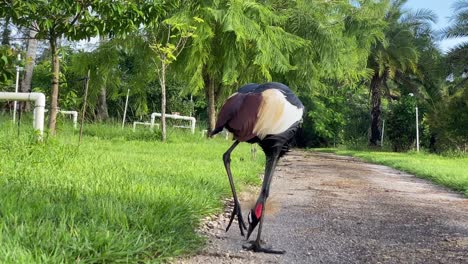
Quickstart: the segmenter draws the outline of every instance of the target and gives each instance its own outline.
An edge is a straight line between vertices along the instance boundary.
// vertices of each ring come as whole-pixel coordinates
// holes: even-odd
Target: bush
[[[416,106],[416,102],[414,98],[410,97],[403,97],[401,100],[394,104],[390,108],[390,112],[388,116],[386,124],[387,130],[387,134],[392,146],[393,151],[399,151],[397,152],[405,151],[409,150],[414,143],[416,137],[416,133],[415,116],[416,112],[415,108]]]
[[[451,151],[466,152],[468,144],[468,89],[465,85],[465,88],[460,90],[445,100],[439,102],[429,116],[429,122],[434,135],[435,146],[438,151]]]

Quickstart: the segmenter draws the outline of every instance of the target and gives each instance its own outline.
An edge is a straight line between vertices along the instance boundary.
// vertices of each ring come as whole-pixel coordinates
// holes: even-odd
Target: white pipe
[[[72,115],[73,117],[74,130],[75,129],[77,129],[78,116],[78,112],[76,111],[71,111],[59,110],[59,113]]]
[[[381,147],[383,147],[384,142],[384,138],[385,124],[385,120],[383,120],[382,128],[381,141]]]
[[[191,118],[192,114],[193,112],[194,114],[194,107],[193,96],[191,93],[190,98],[190,102],[191,110],[189,115]]]
[[[60,110],[58,110],[58,113],[73,115],[73,119],[74,129],[77,129],[78,116],[78,112],[76,111]],[[48,109],[45,109],[45,112],[48,112]]]
[[[39,131],[39,140],[42,140],[44,125],[44,117],[45,99],[45,95],[42,93],[32,92],[34,93],[20,93],[4,92],[0,92],[0,100],[6,100],[29,101],[34,101],[35,107],[34,111],[33,128]]]
[[[122,130],[124,127],[125,123],[126,115],[128,104],[130,89],[128,89],[127,92],[125,105],[124,110],[124,112],[122,124]]]
[[[20,67],[18,66],[16,66],[16,78],[15,93],[18,93],[19,83],[19,77]],[[15,123],[16,119],[17,103],[17,102],[15,99],[13,106],[14,110],[13,111],[13,123]]]
[[[177,119],[183,120],[187,120],[191,122],[191,126],[190,127],[192,134],[196,132],[195,131],[196,119],[193,117],[183,116],[177,115],[165,114],[166,118]],[[151,116],[151,129],[153,129],[156,117],[161,117],[161,113],[152,113]]]
[[[134,133],[136,130],[136,126],[138,125],[149,126],[153,125],[149,122],[140,122],[136,121],[134,122],[133,123],[133,129]],[[156,125],[159,130],[159,124],[156,124]]]
[[[416,105],[416,142],[417,152],[419,152],[419,135],[418,120],[418,108]]]

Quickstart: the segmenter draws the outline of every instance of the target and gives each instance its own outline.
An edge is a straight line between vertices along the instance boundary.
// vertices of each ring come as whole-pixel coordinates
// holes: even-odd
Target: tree
[[[453,7],[454,12],[454,16],[452,16],[453,24],[443,29],[441,33],[443,38],[457,38],[468,37],[468,0],[463,0],[455,3]],[[455,75],[460,75],[463,71],[467,70],[468,50],[468,42],[466,41],[460,44],[448,52],[447,57],[447,64],[451,71],[450,73],[455,73]]]
[[[442,72],[438,89],[433,89],[430,94],[430,111],[427,118],[431,134],[431,150],[436,151],[440,151],[450,149],[455,149],[466,152],[468,141],[467,126],[466,126],[468,103],[468,80],[467,76],[468,72],[467,64],[468,58],[468,42],[465,41],[449,51],[440,59],[442,62],[440,67]],[[458,1],[453,5],[454,15],[452,18],[452,24],[445,28],[440,32],[442,38],[459,38],[468,36],[468,1]],[[446,81],[446,76],[453,76],[452,82]],[[435,64],[432,61],[431,65]]]
[[[9,1],[0,3],[0,16],[3,17],[10,14],[14,23],[31,29],[37,32],[36,38],[48,40],[52,57],[52,90],[50,102],[49,129],[52,135],[56,134],[55,126],[58,107],[60,62],[58,45],[61,37],[64,36],[72,40],[88,39],[100,33],[118,34],[127,32],[134,29],[145,17],[136,4],[128,1],[109,1],[89,0],[85,1],[65,0],[42,0],[38,1]]]
[[[385,20],[387,24],[384,33],[386,38],[374,44],[368,60],[368,65],[373,71],[373,75],[369,87],[371,95],[371,120],[369,136],[369,146],[379,146],[381,135],[381,116],[382,112],[381,107],[383,92],[388,80],[394,79],[398,76],[403,76],[409,73],[416,73],[419,54],[415,41],[415,37],[419,29],[430,27],[429,23],[435,21],[435,16],[432,11],[426,10],[419,10],[413,13],[403,10],[402,7],[408,0],[393,0],[385,16]]]
[[[187,16],[188,12],[183,11],[159,23],[155,23],[147,30],[151,30],[149,43],[151,48],[155,53],[159,62],[156,66],[159,81],[161,88],[161,120],[162,142],[166,141],[166,79],[168,67],[174,62],[183,50],[188,40],[194,36],[195,27],[190,24],[194,24],[192,20],[202,23],[202,19],[195,17],[192,19]]]

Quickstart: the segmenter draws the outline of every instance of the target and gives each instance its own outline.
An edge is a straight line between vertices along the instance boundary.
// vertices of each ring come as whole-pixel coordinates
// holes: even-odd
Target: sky
[[[450,25],[450,17],[454,15],[453,4],[458,0],[408,0],[408,1],[405,7],[413,10],[420,9],[429,9],[435,12],[438,17],[438,21],[434,28],[436,29],[440,29]],[[442,50],[446,51],[460,43],[464,41],[468,41],[468,38],[460,38],[456,39],[451,39],[440,41],[439,45]]]

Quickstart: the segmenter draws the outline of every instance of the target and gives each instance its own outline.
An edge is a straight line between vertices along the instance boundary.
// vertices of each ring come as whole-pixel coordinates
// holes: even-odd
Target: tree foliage
[[[15,71],[16,53],[11,47],[5,46],[0,46],[0,85],[4,86],[8,86],[12,84],[12,81],[15,75]]]
[[[37,1],[8,1],[0,3],[0,14],[2,17],[8,15],[16,24],[26,27],[34,27],[33,30],[37,32],[36,38],[48,40],[50,44],[50,48],[52,56],[52,90],[50,107],[49,128],[51,135],[56,134],[55,127],[56,117],[58,108],[60,60],[58,54],[58,40],[63,36],[71,40],[77,40],[88,39],[100,33],[117,34],[123,34],[136,28],[139,22],[144,21],[145,16],[136,3],[129,1],[112,1],[90,0],[85,1],[63,0],[41,0]]]
[[[196,17],[192,18],[188,16],[189,14],[186,9],[182,9],[182,12],[177,12],[170,17],[158,23],[152,23],[148,30],[149,42],[150,47],[156,55],[158,62],[155,66],[161,88],[161,131],[162,141],[166,141],[167,134],[166,131],[166,83],[168,68],[177,58],[183,50],[188,40],[197,36],[193,33],[196,29],[193,22],[203,23],[203,19]],[[178,8],[182,8],[180,5]]]

